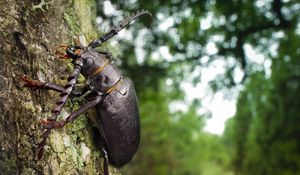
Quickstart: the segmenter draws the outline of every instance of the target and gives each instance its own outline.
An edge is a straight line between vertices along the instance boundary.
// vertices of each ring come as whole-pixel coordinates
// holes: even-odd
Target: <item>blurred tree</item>
[[[145,52],[143,64],[151,63],[152,66],[163,68],[170,68],[173,64],[177,65],[187,64],[190,72],[199,67],[207,66],[216,60],[227,60],[226,72],[213,81],[212,86],[217,89],[221,89],[225,87],[230,87],[242,82],[252,72],[256,71],[253,66],[255,58],[251,58],[246,52],[246,46],[250,46],[265,54],[269,53],[269,47],[275,41],[277,32],[282,32],[296,28],[299,15],[298,10],[299,2],[295,0],[285,1],[281,0],[265,1],[252,1],[232,0],[228,1],[216,0],[208,1],[204,0],[186,1],[175,1],[177,0],[163,1],[155,0],[151,1],[135,0],[130,2],[121,0],[110,0],[116,9],[122,9],[123,15],[128,15],[128,12],[133,12],[146,7],[153,15],[152,33],[143,35],[146,39],[142,46]],[[162,52],[171,53],[171,59],[166,61],[164,56],[154,60],[152,56],[165,46],[168,48]],[[126,46],[123,48],[126,53],[134,53],[136,41],[131,40],[126,42]],[[180,72],[169,71],[171,77],[179,82],[185,78],[183,70]],[[141,34],[141,25],[135,25],[133,32],[134,39]],[[244,71],[244,79],[235,79],[236,71],[240,69]],[[98,7],[102,9],[106,1],[98,1]],[[103,18],[107,18],[107,14],[102,12],[98,14]],[[198,76],[195,81],[200,81]],[[110,18],[116,15],[110,14]],[[234,63],[230,59],[235,59]]]
[[[129,39],[119,39],[122,45],[119,63],[125,71],[135,82],[141,105],[143,130],[141,148],[132,164],[123,171],[132,174],[230,174],[228,153],[233,153],[233,167],[236,174],[294,174],[298,172],[299,158],[299,143],[296,139],[298,132],[296,125],[299,104],[296,98],[299,94],[299,65],[297,59],[299,55],[299,13],[300,3],[296,0],[268,0],[264,1],[231,0],[227,1],[215,0],[208,1],[204,0],[184,1],[173,0],[167,1],[154,0],[150,1],[136,0],[131,1],[117,0],[98,1],[98,9],[102,9],[110,2],[118,11],[109,13],[99,10],[98,15],[103,19],[113,19],[111,23],[115,22],[117,17],[127,15],[132,12],[145,8],[153,14],[153,22],[151,30],[144,29],[144,25],[137,23],[131,27]],[[196,110],[201,107],[201,103],[184,102],[188,106],[187,110],[172,112],[172,102],[185,100],[180,84],[184,81],[195,84],[200,83],[203,68],[212,66],[217,62],[224,63],[224,71],[218,74],[209,84],[214,91],[228,89],[244,83],[245,86],[239,97],[236,117],[228,121],[224,139],[203,132],[204,118],[200,118]]]
[[[300,143],[299,138],[300,130],[296,123],[299,121],[300,104],[298,100],[300,93],[300,71],[299,73],[300,62],[299,58],[300,54],[299,50],[300,38],[298,29],[294,29],[285,31],[284,36],[278,42],[277,55],[271,56],[272,62],[272,75],[268,79],[263,71],[252,75],[244,90],[240,95],[238,102],[238,109],[234,118],[228,123],[225,135],[227,141],[232,143],[234,155],[234,165],[237,174],[256,175],[264,175],[268,174],[277,175],[292,175],[300,173],[300,150],[299,152]]]

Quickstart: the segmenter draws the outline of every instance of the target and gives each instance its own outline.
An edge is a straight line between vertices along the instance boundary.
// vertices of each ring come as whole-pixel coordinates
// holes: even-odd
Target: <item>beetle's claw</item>
[[[62,121],[58,122],[50,119],[51,120],[47,119],[45,119],[40,122],[43,124],[43,128],[46,129],[53,129],[62,128],[66,123],[66,121]]]
[[[67,54],[66,53],[66,49],[69,47],[66,45],[59,45],[57,48],[55,53],[59,58],[64,59],[68,59],[69,58]]]
[[[44,119],[40,122],[43,124],[43,128],[46,129],[52,129],[53,127],[53,121],[47,120],[48,119]]]
[[[24,86],[24,87],[28,87],[34,90],[39,89],[43,89],[45,85],[45,83],[37,80],[32,80],[27,77],[27,76],[24,75],[20,77],[23,82],[25,83]]]

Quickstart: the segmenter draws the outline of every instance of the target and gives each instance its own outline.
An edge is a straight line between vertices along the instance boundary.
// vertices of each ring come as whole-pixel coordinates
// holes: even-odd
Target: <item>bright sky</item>
[[[200,99],[202,106],[198,111],[200,115],[204,115],[208,113],[211,114],[210,118],[206,120],[206,124],[204,130],[211,133],[221,135],[224,130],[226,120],[235,115],[236,107],[236,98],[238,94],[238,90],[234,93],[236,94],[232,94],[231,100],[224,98],[224,93],[221,92],[213,93],[209,86],[209,81],[213,80],[216,75],[224,73],[225,69],[225,61],[221,60],[216,60],[218,61],[213,62],[209,67],[199,68],[194,71],[186,80],[187,81],[182,83],[181,87],[186,93],[186,97],[185,102],[175,102],[170,105],[170,109],[175,109],[179,110],[186,111],[190,102],[194,99]],[[201,81],[195,87],[190,83],[192,78],[199,75],[199,71],[201,71]],[[238,71],[235,76],[236,78],[242,77],[243,73]]]
[[[211,118],[207,120],[204,130],[218,135],[222,134],[225,128],[225,122],[231,117],[235,114],[236,110],[236,99],[232,100],[224,100],[223,95],[221,92],[219,92],[215,94],[214,98],[210,101],[206,99],[203,100],[203,106],[207,107],[212,113],[212,117]]]
[[[224,60],[220,59],[215,61],[211,63],[209,67],[204,67],[196,69],[186,80],[186,82],[182,82],[181,88],[186,92],[186,102],[175,102],[170,105],[170,110],[175,109],[186,111],[190,102],[194,99],[200,99],[203,107],[199,109],[199,114],[211,113],[211,118],[207,119],[205,124],[204,130],[211,133],[220,135],[223,133],[225,126],[225,122],[231,117],[233,117],[236,111],[236,98],[239,93],[233,94],[232,93],[233,97],[229,100],[224,98],[224,94],[221,92],[214,94],[211,91],[209,87],[209,81],[213,80],[217,75],[225,72],[225,68],[226,64]],[[160,30],[165,31],[174,24],[174,19],[171,17],[164,19],[162,14],[158,14],[158,19],[164,21],[159,27]],[[214,36],[211,41],[206,46],[207,53],[211,55],[216,54],[218,51],[214,42],[213,41],[222,39],[222,37]],[[201,21],[201,29],[206,30],[210,28],[213,16],[212,13],[208,13],[207,17]],[[159,50],[160,55],[167,60],[172,60],[172,56],[170,55],[167,47],[161,47]],[[195,86],[190,83],[195,76],[199,76],[199,73],[201,75],[200,79],[202,81]],[[237,70],[234,75],[238,82],[241,79],[243,75],[242,71]],[[203,60],[207,60],[210,59],[206,56],[200,59]]]

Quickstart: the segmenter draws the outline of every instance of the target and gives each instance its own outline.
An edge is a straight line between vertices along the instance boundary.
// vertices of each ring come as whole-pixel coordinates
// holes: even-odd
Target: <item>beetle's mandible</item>
[[[45,120],[42,121],[44,129],[43,137],[38,147],[38,159],[42,157],[43,152],[46,141],[52,129],[56,128],[60,128],[73,121],[81,114],[89,109],[95,107],[97,114],[93,119],[99,131],[99,140],[101,144],[100,149],[105,158],[104,165],[104,174],[108,174],[108,162],[117,167],[124,165],[130,161],[136,152],[139,144],[140,136],[140,123],[138,105],[136,94],[132,81],[122,75],[119,69],[111,63],[111,55],[106,52],[97,51],[95,48],[99,46],[117,34],[121,30],[127,26],[133,20],[141,16],[148,16],[152,19],[151,15],[148,11],[142,10],[126,18],[118,25],[109,30],[108,32],[97,39],[93,40],[88,46],[84,47],[78,42],[73,46],[67,46],[61,45],[57,53],[62,58],[71,58],[74,66],[73,72],[68,78],[68,83],[64,86],[59,85],[52,83],[48,83],[30,79],[25,76],[20,78],[25,82],[24,86],[34,89],[41,89],[59,91],[61,99],[57,101],[55,107],[52,111],[53,115]],[[78,96],[84,95],[85,103],[76,110],[71,113],[65,120],[57,121],[57,117],[60,113],[68,98],[71,94]],[[79,94],[73,91],[80,73],[86,78],[86,85]]]

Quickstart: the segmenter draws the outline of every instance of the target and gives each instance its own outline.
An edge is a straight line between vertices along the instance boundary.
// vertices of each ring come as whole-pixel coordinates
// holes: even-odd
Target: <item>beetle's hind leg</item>
[[[93,139],[97,148],[99,148],[99,150],[101,154],[102,157],[103,155],[103,173],[104,175],[108,175],[109,173],[108,168],[109,170],[108,166],[109,164],[108,162],[108,158],[107,147],[105,143],[106,143],[101,131],[101,129],[97,127],[93,127]]]
[[[104,157],[103,164],[104,171],[104,175],[109,175],[108,166],[108,157],[106,149],[104,148],[102,144],[101,145],[101,152]]]
[[[28,87],[34,90],[41,89],[49,90],[53,90],[58,92],[62,92],[66,89],[62,86],[54,83],[43,82],[38,80],[34,80],[30,79],[24,75],[24,76],[21,77],[21,80],[25,83],[24,86],[24,87]]]

